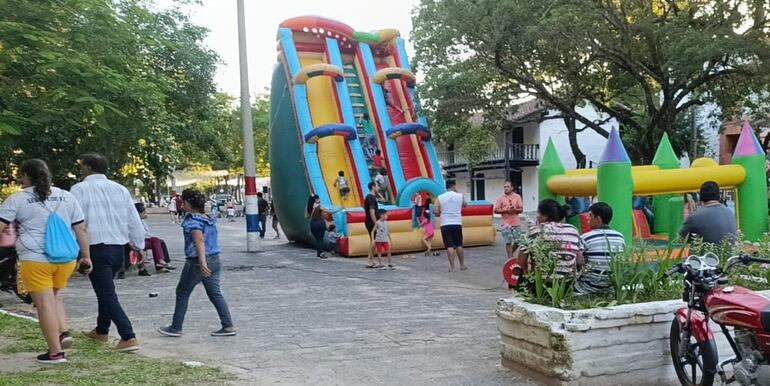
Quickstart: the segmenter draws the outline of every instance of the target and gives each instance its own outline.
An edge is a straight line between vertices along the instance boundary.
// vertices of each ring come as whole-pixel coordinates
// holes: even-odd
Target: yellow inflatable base
[[[426,250],[423,240],[424,231],[422,228],[412,229],[410,221],[403,220],[388,222],[392,242],[391,249],[393,254],[417,252]],[[471,216],[463,218],[463,243],[465,247],[489,245],[494,244],[496,235],[490,216]],[[350,224],[348,241],[349,245],[349,257],[367,256],[370,245],[370,239],[363,224]],[[444,245],[439,227],[437,223],[431,245],[432,249],[443,249]]]

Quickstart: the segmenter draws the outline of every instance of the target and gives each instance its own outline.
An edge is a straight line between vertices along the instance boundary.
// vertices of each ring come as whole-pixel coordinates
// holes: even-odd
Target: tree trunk
[[[576,121],[574,117],[570,116],[564,116],[563,119],[568,131],[569,142],[572,153],[576,160],[577,168],[585,168],[586,164],[586,157],[579,147],[577,138],[577,134]]]

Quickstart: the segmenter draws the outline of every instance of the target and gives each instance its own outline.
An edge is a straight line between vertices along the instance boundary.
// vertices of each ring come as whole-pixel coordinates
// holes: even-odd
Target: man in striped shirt
[[[118,299],[113,280],[114,276],[121,269],[124,260],[125,246],[131,242],[133,249],[144,250],[145,231],[128,190],[121,185],[107,179],[107,160],[99,154],[90,153],[82,155],[79,162],[82,181],[72,187],[71,194],[77,198],[83,210],[88,231],[93,269],[89,277],[98,300],[98,309],[97,326],[93,331],[83,333],[88,337],[103,342],[107,342],[110,325],[114,323],[121,338],[115,348],[120,351],[132,351],[139,348],[132,326]]]
[[[612,218],[613,212],[610,206],[603,202],[596,202],[589,209],[589,224],[592,230],[580,236],[581,241],[585,266],[582,273],[574,284],[576,292],[582,294],[593,294],[608,291],[611,287],[609,278],[610,268],[610,260],[612,256],[623,252],[625,248],[625,241],[623,236],[620,232],[610,229],[608,225]]]

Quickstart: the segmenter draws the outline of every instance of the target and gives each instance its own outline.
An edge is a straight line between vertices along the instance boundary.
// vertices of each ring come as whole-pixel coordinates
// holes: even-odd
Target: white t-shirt
[[[462,225],[462,219],[461,212],[463,205],[463,195],[454,191],[448,191],[438,196],[440,214],[441,226],[450,225]]]
[[[339,189],[348,188],[347,183],[344,177],[342,176],[338,176],[337,179],[337,186]]]
[[[381,188],[387,188],[387,180],[384,175],[380,174],[377,174],[374,179],[376,184]]]
[[[51,194],[45,202],[45,209],[40,202],[31,186],[7,198],[0,206],[0,221],[7,223],[17,221],[21,224],[18,228],[19,235],[16,246],[20,260],[27,261],[49,262],[43,253],[46,228],[50,211],[54,211],[62,218],[65,223],[76,225],[84,221],[84,216],[78,201],[68,192],[55,187],[51,187]]]

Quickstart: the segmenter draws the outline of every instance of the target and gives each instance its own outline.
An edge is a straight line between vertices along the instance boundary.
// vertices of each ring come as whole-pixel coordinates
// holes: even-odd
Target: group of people
[[[378,201],[386,203],[390,201],[389,187],[387,175],[387,169],[384,167],[380,167],[373,169],[375,173],[371,182],[377,185],[377,193],[375,197]],[[349,184],[345,176],[344,171],[340,170],[337,177],[334,182],[333,185],[339,192],[340,197],[343,202],[346,201],[351,191]]]
[[[623,252],[626,247],[623,235],[609,226],[613,216],[613,209],[605,202],[594,202],[588,209],[588,223],[591,230],[581,235],[574,226],[563,222],[570,213],[571,208],[552,199],[546,199],[540,202],[537,209],[537,222],[527,229],[523,228],[519,215],[523,210],[522,198],[513,191],[511,183],[507,181],[504,186],[504,193],[495,201],[494,212],[501,215],[500,229],[509,260],[518,249],[518,266],[514,268],[516,274],[523,276],[530,272],[534,264],[533,253],[533,242],[538,241],[552,242],[553,250],[548,251],[555,260],[554,277],[569,277],[574,279],[574,291],[579,294],[592,294],[605,292],[610,289],[610,261],[613,256]],[[734,213],[720,202],[720,189],[718,184],[711,180],[702,184],[699,193],[701,204],[699,208],[690,212],[680,230],[678,235],[683,239],[697,237],[708,243],[719,244],[725,241],[734,241],[737,236],[736,222]]]
[[[97,316],[95,329],[82,332],[87,337],[100,342],[107,342],[110,328],[114,324],[121,338],[114,347],[117,351],[132,351],[140,348],[131,322],[120,303],[115,289],[114,278],[123,267],[127,248],[136,251],[153,250],[154,256],[168,256],[158,239],[150,235],[142,219],[143,208],[136,206],[127,188],[107,178],[108,163],[104,157],[95,153],[81,155],[78,162],[82,181],[74,185],[69,192],[53,186],[51,173],[45,162],[38,159],[25,160],[19,167],[19,182],[23,190],[12,195],[0,204],[0,233],[11,223],[17,224],[18,234],[16,247],[20,262],[19,276],[23,286],[30,294],[38,313],[39,325],[47,344],[48,351],[36,357],[39,363],[54,364],[66,362],[64,350],[72,346],[74,339],[68,328],[64,305],[60,295],[75,270],[88,276],[97,298]],[[219,284],[221,269],[216,220],[204,213],[205,197],[198,190],[188,189],[181,194],[181,209],[186,214],[181,221],[184,239],[186,260],[176,291],[176,304],[172,324],[157,330],[163,335],[180,336],[190,294],[196,285],[202,282],[220,317],[221,328],[211,333],[215,336],[228,336],[237,334]],[[72,258],[63,259],[51,256],[46,240],[53,236],[49,233],[60,220],[71,232],[56,236],[63,240],[70,236],[80,249]],[[155,258],[156,267],[169,269],[166,261]]]
[[[422,241],[426,248],[424,255],[439,255],[432,251],[432,243],[435,233],[434,214],[442,218],[441,231],[449,261],[449,271],[455,270],[455,260],[460,270],[466,270],[464,258],[461,210],[468,204],[461,193],[457,193],[455,181],[449,179],[446,183],[446,192],[440,195],[434,207],[430,198],[416,200],[414,204],[418,226],[423,229]],[[364,223],[370,240],[366,268],[394,268],[392,257],[392,240],[388,223],[388,211],[379,206],[380,184],[373,181],[368,184],[368,190],[363,206],[365,217]],[[328,257],[328,252],[338,252],[337,242],[342,237],[336,230],[335,224],[327,224],[326,218],[330,217],[337,212],[322,206],[318,195],[314,194],[309,197],[305,211],[305,216],[309,221],[310,232],[314,239],[317,257],[324,259]]]

